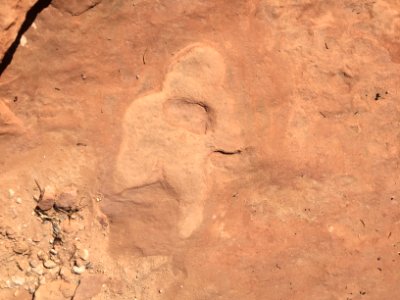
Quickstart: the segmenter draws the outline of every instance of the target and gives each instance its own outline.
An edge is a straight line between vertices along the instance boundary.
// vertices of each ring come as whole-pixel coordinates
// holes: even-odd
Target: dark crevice
[[[195,104],[201,107],[205,110],[206,113],[209,113],[210,109],[209,108],[205,103],[201,102],[196,102],[192,103]]]
[[[49,6],[52,0],[38,0],[30,9],[26,14],[25,19],[20,28],[16,38],[14,41],[4,54],[3,58],[0,63],[0,77],[11,62],[16,51],[20,43],[20,40],[22,36],[30,27],[35,20],[38,14],[44,9]]]
[[[201,107],[206,113],[209,113],[210,111],[210,109],[207,104],[204,103],[200,101],[188,99],[183,99],[181,100],[188,104],[197,105]]]
[[[218,153],[224,155],[230,155],[241,154],[242,151],[240,150],[231,151],[227,151],[219,149],[217,150],[212,151],[215,153]]]

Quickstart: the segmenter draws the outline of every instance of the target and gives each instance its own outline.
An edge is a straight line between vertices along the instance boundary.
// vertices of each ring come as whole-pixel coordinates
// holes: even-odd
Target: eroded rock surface
[[[31,7],[38,1],[36,0],[3,0],[0,4],[0,61],[1,61],[5,53],[14,41],[16,38],[22,24],[26,18],[26,14]]]
[[[0,135],[18,135],[23,133],[24,131],[24,126],[20,118],[17,117],[10,109],[6,103],[0,100]]]
[[[102,0],[72,0],[68,1],[62,0],[54,0],[50,2],[54,7],[73,16],[78,16],[99,4]]]
[[[177,224],[180,237],[187,238],[200,226],[203,220],[203,213],[208,186],[207,164],[211,155],[240,154],[243,144],[233,113],[234,101],[223,88],[225,77],[225,67],[223,59],[219,53],[210,47],[202,45],[189,45],[178,53],[168,71],[161,91],[152,93],[142,98],[134,100],[126,112],[123,121],[123,134],[121,148],[117,158],[114,182],[118,196],[128,202],[110,202],[105,209],[115,218],[124,218],[115,214],[116,204],[124,205],[125,214],[134,216],[138,205],[137,198],[145,194],[142,205],[158,206],[162,202],[177,202],[179,219]],[[121,231],[121,228],[112,228],[113,231]],[[145,217],[137,215],[136,220]],[[123,225],[129,228],[129,224]],[[140,192],[143,187],[144,193]],[[131,222],[129,217],[127,223]],[[133,191],[134,195],[129,196]]]
[[[0,79],[0,202],[2,209],[0,213],[0,297],[29,297],[106,300],[203,299],[397,299],[400,294],[398,265],[400,261],[399,201],[400,105],[399,23],[400,3],[396,0],[358,1],[281,0],[269,1],[54,1],[35,19]],[[41,187],[54,186],[54,195],[41,194]]]

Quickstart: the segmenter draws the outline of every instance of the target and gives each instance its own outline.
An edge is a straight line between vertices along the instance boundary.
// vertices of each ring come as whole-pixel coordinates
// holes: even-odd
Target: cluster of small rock
[[[48,185],[44,189],[41,195],[38,200],[37,204],[37,208],[44,212],[48,211],[54,208],[63,210],[69,212],[78,211],[79,207],[78,194],[76,188],[68,188],[58,194],[56,190],[53,186]]]
[[[89,258],[89,250],[82,246],[76,233],[82,228],[78,215],[80,203],[77,190],[73,188],[67,188],[59,193],[51,185],[42,190],[39,186],[40,195],[36,200],[35,215],[40,224],[43,233],[32,237],[27,237],[23,233],[17,234],[10,226],[0,227],[0,237],[6,248],[10,248],[10,256],[8,262],[14,261],[16,268],[10,271],[11,275],[5,282],[0,282],[0,288],[23,288],[35,295],[35,299],[49,299],[44,291],[50,282],[55,282],[65,298],[69,300],[73,297],[80,280],[80,276],[88,269],[92,268]],[[14,192],[9,194],[10,199],[16,196]]]

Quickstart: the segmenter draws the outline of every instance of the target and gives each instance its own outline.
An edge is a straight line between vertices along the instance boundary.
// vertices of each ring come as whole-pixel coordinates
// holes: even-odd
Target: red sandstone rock
[[[56,207],[60,208],[67,211],[71,211],[76,210],[79,208],[79,204],[78,191],[74,188],[69,188],[62,192],[61,192],[56,201]]]
[[[36,0],[2,0],[0,3],[0,62],[2,59],[4,54],[14,41],[17,35],[21,25],[25,19],[27,11],[38,1]]]
[[[64,250],[57,252],[63,265],[63,277],[75,285],[86,273],[105,274],[107,282],[96,298],[117,300],[126,299],[178,300],[195,299],[344,299],[348,298],[397,299],[400,294],[398,264],[399,216],[400,114],[399,3],[395,0],[358,1],[352,0],[323,1],[317,0],[220,1],[202,0],[104,1],[90,9],[97,1],[56,1],[42,12],[25,34],[25,46],[18,47],[12,61],[0,78],[0,97],[7,107],[7,114],[23,121],[24,136],[8,131],[0,136],[0,227],[12,226],[14,239],[3,237],[0,257],[9,257],[14,242],[22,236],[29,238],[39,231],[44,238],[32,247],[42,249],[48,255],[53,232],[60,217]],[[42,178],[61,187],[74,183],[82,195],[92,195],[77,214],[71,214],[62,209],[48,212],[54,224],[38,220],[27,197],[34,178]],[[74,243],[79,241],[83,249],[90,249],[90,263],[81,275],[68,273],[73,267]],[[13,261],[4,260],[0,280],[3,284],[11,272],[21,272]],[[17,205],[6,196],[11,187],[24,202]],[[69,209],[76,207],[76,197],[68,197],[66,203],[59,205]]]
[[[37,204],[38,208],[44,211],[50,210],[54,206],[56,199],[56,191],[54,187],[52,186],[46,186],[42,198],[40,199],[39,200]]]
[[[62,11],[64,11],[74,16],[78,16],[99,4],[102,0],[71,0],[67,1],[63,0],[53,0],[51,4],[56,8]]]
[[[24,132],[24,128],[23,123],[20,118],[17,117],[5,103],[1,100],[0,101],[0,136],[3,135],[18,135]]]

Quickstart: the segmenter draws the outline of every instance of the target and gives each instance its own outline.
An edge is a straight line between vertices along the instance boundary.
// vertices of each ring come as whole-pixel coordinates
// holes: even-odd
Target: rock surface
[[[0,135],[18,135],[24,132],[24,127],[22,122],[10,109],[6,103],[1,100],[0,101]]]
[[[400,232],[399,228],[400,128],[400,3],[396,0],[357,1],[293,0],[245,1],[172,0],[156,1],[53,1],[35,19],[0,79],[0,238],[2,265],[0,273],[0,299],[24,290],[37,299],[161,299],[165,300],[208,299],[399,299]],[[44,209],[35,209],[39,191],[35,181],[41,186],[53,186],[57,193]],[[18,14],[9,0],[1,11],[10,20],[20,20],[29,5],[20,3]],[[14,34],[0,26],[1,48],[6,50]],[[42,265],[51,260],[58,266],[48,269]]]
[[[53,0],[51,3],[53,7],[54,7],[73,16],[78,16],[82,14],[88,10],[94,7],[99,4],[102,0],[71,0],[67,1],[63,0]]]
[[[59,300],[70,299],[73,297],[67,297],[69,296],[68,294],[66,298],[63,293],[63,282],[59,281],[53,281],[53,282],[43,285],[35,292],[35,298],[33,299],[42,300]]]
[[[96,296],[100,294],[104,281],[105,281],[103,276],[99,275],[90,275],[88,276],[83,276],[81,280],[80,284],[76,291],[74,298],[74,300],[88,300],[95,299]]]
[[[38,199],[37,207],[41,210],[43,211],[47,211],[53,208],[54,205],[56,200],[56,192],[54,187],[52,186],[46,186],[43,192],[43,193],[42,197]]]
[[[79,206],[78,191],[74,188],[70,188],[60,193],[60,194],[57,198],[55,205],[57,207],[62,209],[68,211],[78,210]]]
[[[25,20],[26,14],[31,7],[38,1],[36,0],[2,0],[0,3],[0,61],[1,61],[5,53],[14,41],[22,24]]]

